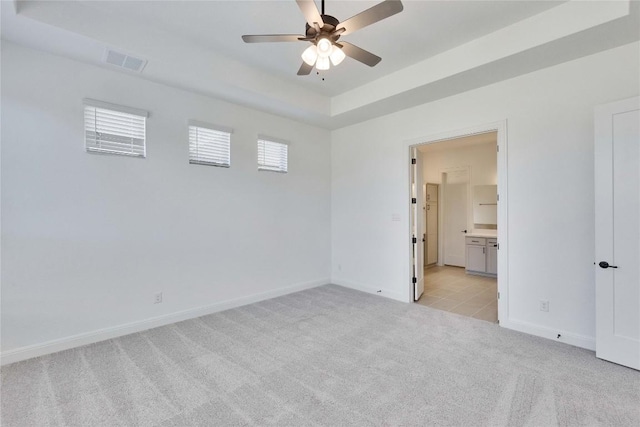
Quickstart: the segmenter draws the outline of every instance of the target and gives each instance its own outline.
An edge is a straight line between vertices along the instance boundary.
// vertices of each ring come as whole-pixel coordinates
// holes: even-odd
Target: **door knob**
[[[466,228],[465,230],[460,231],[466,234],[467,232]]]
[[[599,266],[604,269],[609,268],[619,268],[616,266],[610,265],[609,263],[605,261],[601,261],[600,263],[599,261]]]

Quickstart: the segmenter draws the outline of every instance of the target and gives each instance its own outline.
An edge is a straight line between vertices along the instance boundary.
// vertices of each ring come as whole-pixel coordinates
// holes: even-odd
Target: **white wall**
[[[442,178],[441,172],[443,169],[469,165],[471,173],[469,178],[471,187],[477,185],[497,185],[497,163],[496,142],[492,143],[476,144],[448,149],[426,150],[423,155],[423,167],[424,183],[430,183],[441,184]]]
[[[547,336],[557,332],[586,347],[594,337],[593,218],[593,106],[639,94],[639,47],[636,43],[332,132],[122,74],[2,43],[2,354],[119,326],[133,324],[225,302],[246,301],[325,282],[331,272],[333,282],[407,301],[409,293],[409,265],[408,142],[437,133],[508,119],[509,229],[509,317],[504,325]],[[82,102],[84,96],[149,110],[147,160],[88,154],[83,149]],[[234,127],[231,169],[188,165],[186,147],[186,123],[189,118]],[[290,174],[258,173],[255,164],[255,138],[259,132],[290,140]],[[550,313],[538,311],[538,299],[550,299]],[[153,305],[153,293],[164,292],[164,303]]]
[[[31,346],[154,318],[243,298],[247,301],[328,282],[330,274],[330,138],[329,131],[147,81],[138,77],[109,71],[3,42],[2,51],[2,354]],[[82,98],[86,97],[148,110],[146,159],[87,154],[84,149]],[[233,127],[231,169],[188,165],[187,121],[191,119]],[[256,136],[260,133],[289,140],[289,174],[257,172]],[[154,304],[154,293],[163,291],[164,303]]]
[[[593,106],[637,95],[639,91],[639,44],[635,43],[604,52],[335,131],[332,136],[332,280],[337,283],[409,301],[409,256],[408,141],[448,131],[507,120],[508,158],[508,245],[509,314],[502,325],[553,338],[560,332],[564,341],[593,348],[595,330],[594,283],[594,227]],[[539,299],[549,299],[549,313],[539,311]],[[394,213],[400,214],[401,221],[391,221]]]

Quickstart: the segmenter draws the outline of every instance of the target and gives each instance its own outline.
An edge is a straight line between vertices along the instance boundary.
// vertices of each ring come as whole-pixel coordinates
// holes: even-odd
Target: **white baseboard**
[[[38,344],[21,347],[0,353],[0,364],[4,365],[89,344],[114,338],[194,318],[277,297],[331,283],[329,279],[318,279],[247,296],[221,302],[210,305],[159,316],[143,320],[53,340]]]
[[[337,278],[332,278],[331,283],[345,287],[360,291],[377,295],[392,299],[403,302],[408,302],[407,297],[396,292],[390,291],[384,288],[377,288],[351,281],[343,279]]]
[[[522,321],[511,319],[504,321],[500,321],[500,326],[517,331],[561,342],[582,348],[594,351],[596,342],[594,337],[590,337],[561,330],[552,329]]]

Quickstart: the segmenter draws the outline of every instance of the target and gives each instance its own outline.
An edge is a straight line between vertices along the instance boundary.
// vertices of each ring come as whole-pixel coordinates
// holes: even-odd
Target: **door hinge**
[[[498,242],[496,246],[499,251],[500,248],[499,243]]]
[[[417,199],[416,198],[412,198],[411,201],[412,204],[416,204],[417,203]]]
[[[497,299],[500,299],[500,292],[498,292],[497,295]]]
[[[413,284],[417,283],[417,278],[415,277],[412,278],[412,282]]]
[[[412,243],[415,244],[417,243],[417,239],[416,237],[412,237]]]
[[[417,163],[417,159],[416,158],[412,158],[411,160],[411,164],[415,164]]]
[[[499,152],[499,145],[497,145],[497,152]]]
[[[497,194],[497,201],[499,201],[499,194]]]

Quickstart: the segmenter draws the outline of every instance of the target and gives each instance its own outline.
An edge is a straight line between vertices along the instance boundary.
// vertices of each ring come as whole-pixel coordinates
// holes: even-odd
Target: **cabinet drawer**
[[[497,246],[497,239],[487,239],[487,244],[490,248],[491,247]]]
[[[469,245],[474,245],[485,246],[486,244],[486,238],[470,237],[466,237],[466,244]]]

